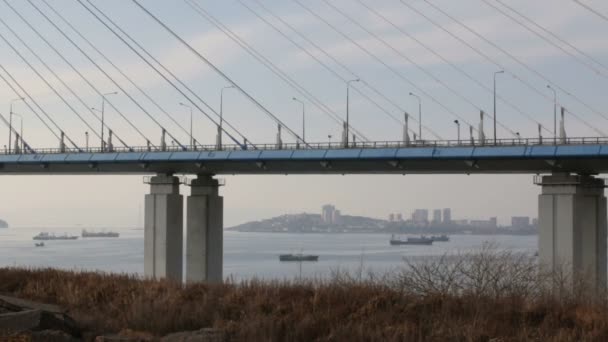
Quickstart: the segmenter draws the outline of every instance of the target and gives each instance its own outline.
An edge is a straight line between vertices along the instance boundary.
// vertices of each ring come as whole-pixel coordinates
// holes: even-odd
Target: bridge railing
[[[220,151],[251,150],[297,150],[342,149],[365,148],[370,149],[393,148],[449,147],[512,146],[540,146],[563,145],[579,145],[608,144],[608,138],[602,137],[575,137],[566,139],[543,138],[499,139],[495,142],[491,140],[482,141],[460,140],[420,140],[407,142],[401,141],[350,142],[347,147],[341,142],[311,143],[285,143],[280,145],[274,144],[249,144],[244,148],[240,145],[223,145]],[[81,148],[34,148],[35,154],[86,153],[125,153],[132,152],[141,153],[150,152],[219,151],[215,145],[198,145],[194,146],[168,146],[163,149],[157,146],[119,147],[107,148],[103,150],[99,147]],[[0,155],[17,154],[6,149],[0,149]],[[23,151],[18,154],[31,154],[32,152]]]

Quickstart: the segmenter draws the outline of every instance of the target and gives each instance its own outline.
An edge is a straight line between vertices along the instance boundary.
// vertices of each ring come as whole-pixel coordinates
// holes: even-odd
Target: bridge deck
[[[21,154],[0,154],[0,174],[145,174],[160,173],[193,174],[201,173],[220,174],[414,174],[451,173],[455,174],[484,173],[542,173],[556,171],[584,173],[602,173],[608,171],[608,141],[594,140],[578,139],[555,145],[530,141],[510,140],[508,144],[501,140],[500,145],[484,146],[430,142],[416,146],[405,146],[401,143],[370,143],[349,148],[340,148],[336,145],[326,144],[310,145],[299,150],[289,144],[282,149],[275,149],[272,145],[253,146],[248,150],[227,149],[218,151],[208,150],[188,150],[148,151],[144,148],[111,152],[90,152],[73,150],[62,153],[57,150],[39,150],[35,153]]]

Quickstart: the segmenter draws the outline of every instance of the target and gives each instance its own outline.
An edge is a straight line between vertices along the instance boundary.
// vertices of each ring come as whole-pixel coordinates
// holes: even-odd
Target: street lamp
[[[10,154],[12,143],[11,141],[12,137],[12,117],[14,113],[13,112],[13,104],[18,101],[25,101],[25,99],[24,97],[20,97],[15,99],[14,99],[10,102],[9,121],[9,143],[8,147],[9,151]]]
[[[497,89],[496,82],[497,84],[496,79],[498,74],[503,74],[505,70],[501,70],[494,73],[494,86],[493,90],[494,116],[494,145],[497,145],[497,115],[496,92],[496,87]]]
[[[194,146],[193,129],[193,110],[192,106],[180,102],[179,105],[183,106],[184,107],[189,108],[190,112],[190,146]]]
[[[228,89],[235,88],[234,84],[229,86],[226,86],[221,89],[220,94],[220,123],[218,129],[218,144],[220,148],[222,144],[223,126],[223,95],[225,90]]]
[[[293,97],[292,100],[298,102],[302,105],[302,140],[305,144],[305,103],[295,97]]]
[[[349,143],[349,110],[350,84],[354,82],[360,82],[360,79],[353,79],[346,82],[347,86],[346,113],[345,142],[345,147],[348,147]]]
[[[16,114],[18,113],[14,113],[11,115],[19,117],[20,121],[20,129],[19,138],[16,142],[15,149],[16,151],[18,147],[21,147],[21,151],[23,147],[23,119],[22,115]]]
[[[456,123],[457,129],[457,142],[459,146],[461,142],[460,128],[460,124],[459,120],[454,120],[455,125]]]
[[[117,92],[112,92],[108,93],[102,94],[102,98],[101,115],[101,149],[103,153],[105,150],[104,132],[105,108],[106,97],[112,95],[116,95],[119,93]]]
[[[331,148],[331,141],[332,135],[328,135],[328,148]]]
[[[422,101],[420,97],[412,92],[410,92],[409,95],[414,97],[417,98],[417,99],[419,103],[419,133],[418,131],[419,140],[422,140]]]
[[[86,147],[86,151],[89,152],[89,132],[87,131],[85,131],[85,135]]]
[[[554,94],[554,142],[556,145],[557,141],[557,93],[555,89],[550,85],[547,85],[547,88],[551,90]]]
[[[521,136],[519,132],[514,133],[516,134],[518,141],[519,144],[521,144]]]

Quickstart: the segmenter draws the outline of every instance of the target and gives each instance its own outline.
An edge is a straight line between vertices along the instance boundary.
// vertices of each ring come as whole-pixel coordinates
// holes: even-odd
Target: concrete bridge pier
[[[219,196],[219,190],[220,182],[209,175],[198,175],[198,179],[194,179],[190,182],[191,194],[187,199],[186,256],[186,282],[206,282],[219,283],[223,281],[223,197]]]
[[[536,183],[542,186],[542,193],[539,197],[539,251],[540,265],[550,271],[555,271],[570,277],[574,284],[581,283],[591,286],[599,290],[606,287],[607,275],[607,203],[604,193],[605,181],[588,175],[555,174],[537,179]]]
[[[144,259],[144,273],[147,278],[160,279],[164,278],[182,282],[183,266],[183,196],[179,194],[180,179],[171,175],[157,175],[149,179],[150,189],[150,194],[145,196],[145,213],[144,226],[145,232]]]

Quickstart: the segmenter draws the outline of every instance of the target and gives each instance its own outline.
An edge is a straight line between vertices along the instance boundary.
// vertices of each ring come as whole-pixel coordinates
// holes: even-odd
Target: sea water
[[[300,234],[278,233],[247,233],[226,231],[224,235],[224,276],[239,280],[256,278],[269,279],[293,279],[301,276],[311,278],[326,278],[338,271],[358,273],[362,266],[365,273],[371,271],[377,274],[393,272],[404,266],[404,258],[418,258],[438,256],[448,253],[464,253],[479,250],[487,243],[497,248],[533,255],[537,250],[538,236],[476,235],[452,235],[449,242],[436,242],[430,246],[389,246],[390,235],[380,234]],[[45,247],[36,247],[32,237],[41,232],[60,234],[79,235],[82,229],[93,230],[97,229],[79,227],[75,228],[20,228],[0,229],[0,266],[47,267],[74,270],[83,270],[144,275],[144,232],[140,229],[107,229],[121,233],[119,238],[92,238],[64,241],[45,241]],[[278,255],[288,253],[299,253],[319,255],[319,262],[280,262]]]

